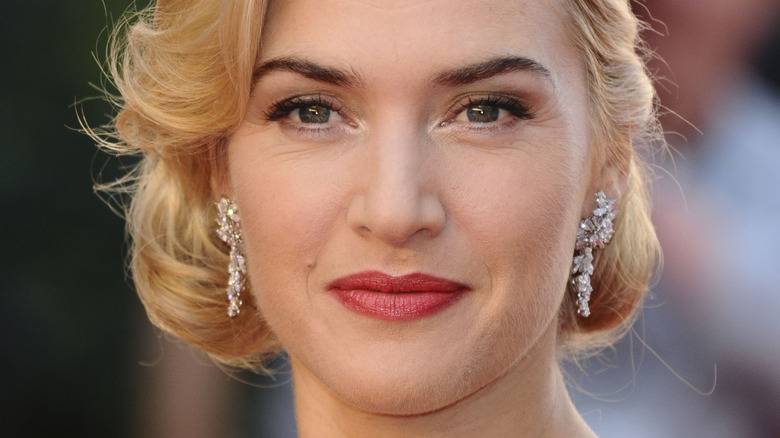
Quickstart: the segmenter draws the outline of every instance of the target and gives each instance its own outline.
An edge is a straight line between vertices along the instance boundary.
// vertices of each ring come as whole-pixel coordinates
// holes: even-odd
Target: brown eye
[[[466,108],[466,116],[470,122],[479,123],[491,123],[497,121],[499,118],[499,107],[494,105],[485,105],[482,104],[478,105],[472,105]]]

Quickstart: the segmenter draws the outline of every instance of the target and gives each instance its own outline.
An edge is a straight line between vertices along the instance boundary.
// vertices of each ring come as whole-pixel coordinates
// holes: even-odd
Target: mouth
[[[453,304],[472,288],[457,282],[421,273],[416,273],[395,277],[381,272],[371,271],[351,275],[339,279],[329,284],[327,288],[346,308],[363,315],[389,321],[405,321],[423,318],[443,310]]]

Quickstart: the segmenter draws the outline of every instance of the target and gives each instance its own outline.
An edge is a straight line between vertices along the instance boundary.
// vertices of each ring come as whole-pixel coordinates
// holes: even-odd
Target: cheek
[[[336,185],[323,171],[308,167],[282,166],[278,161],[266,157],[254,158],[246,149],[246,145],[236,144],[230,166],[231,184],[240,212],[250,280],[258,308],[269,318],[268,322],[277,333],[285,331],[276,329],[279,324],[301,322],[307,319],[309,306],[305,303],[310,297],[309,274],[316,264],[320,253],[334,231],[334,220],[341,214],[340,205],[334,201]]]
[[[323,233],[318,233],[316,215],[295,192],[296,188],[285,187],[282,181],[266,178],[252,178],[252,181],[242,181],[236,185],[236,196],[242,217],[246,219],[242,221],[242,226],[247,254],[252,261],[252,265],[264,271],[260,273],[265,277],[278,269],[292,267],[287,262],[293,259],[298,260],[300,265],[313,264],[317,239],[323,238]]]
[[[482,163],[475,159],[464,160],[472,170],[460,173],[473,176],[462,181],[452,203],[454,210],[452,216],[468,232],[476,247],[483,251],[482,257],[504,267],[506,271],[547,265],[573,253],[573,246],[583,198],[588,183],[586,146],[557,144],[548,140],[549,147],[542,153],[517,155]],[[480,172],[474,172],[472,168],[485,168]]]
[[[337,173],[329,163],[302,159],[295,154],[276,150],[285,148],[266,144],[259,140],[258,135],[250,135],[233,142],[230,146],[230,182],[242,215],[246,220],[242,224],[248,251],[259,258],[270,259],[272,254],[279,259],[270,263],[278,266],[287,261],[295,260],[297,265],[314,263],[317,249],[328,237],[333,219],[341,207],[335,200],[339,182],[336,178]]]
[[[505,166],[493,166],[493,172],[480,174],[467,184],[471,187],[467,195],[461,195],[463,213],[459,215],[462,227],[467,230],[471,244],[490,273],[494,290],[505,291],[503,299],[489,302],[491,314],[505,312],[506,322],[527,335],[538,331],[539,327],[548,323],[556,314],[566,289],[583,195],[587,187],[585,153],[569,153],[565,158],[553,153],[546,157],[523,157],[514,162],[507,160]]]

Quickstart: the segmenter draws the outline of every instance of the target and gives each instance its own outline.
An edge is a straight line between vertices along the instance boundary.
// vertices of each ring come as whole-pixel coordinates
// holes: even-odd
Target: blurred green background
[[[105,29],[111,16],[117,17],[128,6],[127,2],[56,1],[2,2],[0,9],[0,40],[3,63],[1,92],[2,156],[0,160],[0,230],[0,292],[2,296],[0,315],[2,386],[2,423],[5,436],[124,436],[132,419],[133,383],[130,377],[139,360],[134,355],[134,334],[142,322],[142,308],[125,279],[123,223],[92,193],[93,178],[106,163],[107,156],[97,152],[92,142],[78,131],[75,101],[100,94],[89,83],[101,83],[100,71],[92,53],[102,54],[106,36]],[[83,104],[90,122],[105,123],[111,108],[97,100]],[[116,175],[116,163],[106,169],[107,176]]]
[[[1,102],[2,154],[0,160],[0,388],[0,435],[14,437],[71,436],[87,437],[194,436],[247,436],[255,425],[244,426],[247,410],[263,406],[256,391],[215,368],[207,359],[173,343],[151,327],[127,276],[124,222],[94,193],[95,180],[112,181],[133,163],[133,158],[117,159],[97,150],[93,141],[80,132],[78,112],[94,127],[107,123],[114,111],[102,98],[101,88],[105,81],[100,72],[110,28],[126,10],[144,7],[146,1],[134,4],[130,0],[32,1],[26,2],[3,1],[0,5]],[[270,383],[253,375],[239,375],[239,379],[261,384]],[[253,393],[251,403],[240,402],[247,393]]]

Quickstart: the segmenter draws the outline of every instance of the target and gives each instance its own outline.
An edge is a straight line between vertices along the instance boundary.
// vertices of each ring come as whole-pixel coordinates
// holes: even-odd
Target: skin
[[[578,221],[592,210],[597,187],[613,187],[612,181],[597,181],[590,174],[590,155],[583,65],[566,36],[556,2],[396,1],[272,1],[263,36],[256,83],[245,118],[228,144],[228,185],[222,189],[237,201],[241,215],[252,293],[270,326],[286,347],[292,362],[300,437],[412,436],[594,436],[571,405],[556,363],[557,313],[566,289]],[[327,285],[338,278],[370,269],[394,275],[422,272],[466,284],[472,291],[443,311],[412,321],[384,321],[352,312],[327,292]],[[326,123],[305,123],[300,106],[280,112],[275,103],[318,97],[314,110],[332,109]],[[469,99],[479,101],[487,96],[502,96],[498,115],[487,123],[469,122]],[[534,61],[476,78],[467,67],[506,57]],[[519,102],[526,108],[520,113],[506,101]]]

